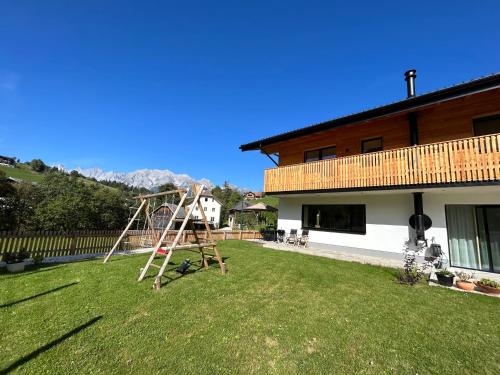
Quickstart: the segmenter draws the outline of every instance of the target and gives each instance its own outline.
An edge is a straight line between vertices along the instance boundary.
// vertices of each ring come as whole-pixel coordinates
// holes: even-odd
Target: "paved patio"
[[[272,249],[287,251],[341,260],[394,268],[401,268],[403,264],[403,254],[357,248],[329,245],[310,242],[307,248],[287,244],[268,241],[256,240],[252,241],[259,243],[264,247]],[[473,275],[475,279],[488,278],[500,282],[500,274],[463,269],[452,267],[448,267],[451,272],[460,271],[464,271]],[[423,257],[418,257],[419,261],[423,261]],[[431,279],[436,278],[433,275]]]
[[[398,268],[402,266],[402,254],[384,252],[380,251],[373,251],[364,249],[350,248],[339,246],[326,245],[317,243],[309,243],[308,248],[267,241],[259,241],[264,247],[274,249],[295,252],[310,255],[330,258],[367,264],[383,266],[387,267]]]

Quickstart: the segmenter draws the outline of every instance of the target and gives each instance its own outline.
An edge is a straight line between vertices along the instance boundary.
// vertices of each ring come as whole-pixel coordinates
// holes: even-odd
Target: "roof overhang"
[[[496,73],[485,77],[439,90],[420,95],[400,101],[361,112],[295,130],[241,145],[239,148],[243,151],[260,150],[265,147],[276,143],[312,134],[321,132],[335,128],[375,119],[400,113],[409,112],[446,101],[498,88],[500,88],[500,73]]]

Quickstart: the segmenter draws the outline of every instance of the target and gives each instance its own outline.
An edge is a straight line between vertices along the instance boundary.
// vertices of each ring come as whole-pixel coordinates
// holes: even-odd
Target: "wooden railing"
[[[439,184],[447,184],[471,182],[500,181],[500,134],[489,135],[403,148],[379,152],[280,167],[266,170],[265,172],[264,189],[266,193],[316,190],[385,187],[408,185]]]
[[[31,257],[41,257],[46,258],[64,256],[88,254],[102,254],[108,252],[117,240],[122,230],[84,231],[62,232],[49,231],[29,232],[0,232],[0,260],[2,260],[5,254],[16,254],[25,250]],[[121,245],[120,250],[132,250],[150,246],[151,240],[151,231],[134,230],[129,232]],[[250,239],[258,239],[262,237],[259,231],[227,231],[213,230],[212,235],[215,240],[222,240],[237,239],[241,240]],[[182,242],[189,242],[195,239],[192,231],[184,231]],[[172,241],[178,231],[169,231],[166,239]],[[197,231],[199,239],[206,238],[206,231]]]

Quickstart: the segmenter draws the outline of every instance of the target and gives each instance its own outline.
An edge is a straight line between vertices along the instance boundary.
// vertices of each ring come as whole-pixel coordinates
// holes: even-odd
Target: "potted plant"
[[[446,269],[441,269],[436,271],[436,275],[438,280],[438,284],[449,287],[453,286],[454,276],[454,274],[450,271]]]
[[[481,292],[488,293],[496,294],[500,294],[500,285],[498,282],[488,279],[484,278],[477,282],[476,283],[476,284]]]
[[[456,286],[462,290],[471,291],[475,289],[475,285],[472,281],[473,275],[462,271],[456,273],[456,275],[458,279],[456,282]]]
[[[4,260],[6,263],[7,271],[12,272],[20,272],[24,271],[25,267],[25,261],[29,256],[29,254],[24,250],[22,250],[18,253],[11,253],[4,255]]]

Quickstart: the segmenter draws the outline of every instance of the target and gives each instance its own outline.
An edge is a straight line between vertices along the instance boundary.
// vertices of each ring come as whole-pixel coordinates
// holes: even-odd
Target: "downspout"
[[[425,234],[424,216],[423,207],[423,192],[414,192],[413,195],[415,221],[416,243],[426,241]],[[419,144],[417,112],[412,112],[407,115],[408,119],[410,140],[410,145],[413,146]],[[412,69],[405,72],[405,80],[407,84],[407,95],[408,99],[412,98],[416,96],[415,82],[416,76],[416,70]]]

